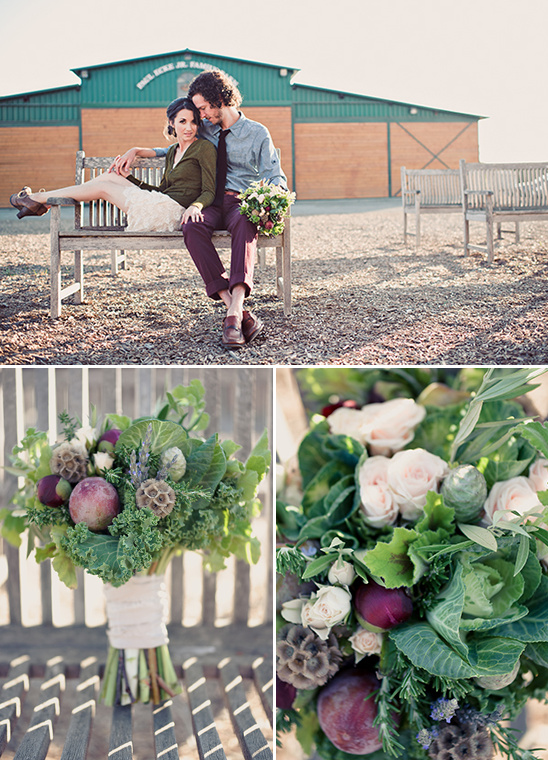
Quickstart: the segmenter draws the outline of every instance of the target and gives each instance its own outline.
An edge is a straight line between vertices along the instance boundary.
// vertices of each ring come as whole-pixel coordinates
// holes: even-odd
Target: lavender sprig
[[[149,472],[148,461],[149,461],[152,436],[152,424],[149,424],[143,442],[139,451],[139,457],[137,461],[137,454],[135,450],[132,451],[130,457],[130,468],[129,466],[130,481],[136,490],[142,483],[149,478]]]

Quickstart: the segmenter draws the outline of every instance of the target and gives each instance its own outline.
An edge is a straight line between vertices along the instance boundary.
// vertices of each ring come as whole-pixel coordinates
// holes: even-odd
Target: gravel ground
[[[403,246],[401,209],[372,203],[368,208],[335,206],[323,205],[292,218],[293,313],[284,319],[281,302],[275,297],[273,251],[269,251],[266,271],[256,273],[256,289],[247,304],[266,322],[264,333],[252,344],[239,352],[226,351],[220,344],[222,308],[204,295],[202,284],[186,251],[130,252],[130,269],[111,277],[109,252],[89,252],[86,256],[86,304],[64,303],[61,319],[50,320],[48,276],[49,240],[45,219],[5,220],[0,235],[1,298],[0,303],[0,362],[7,364],[246,364],[254,365],[349,364],[540,364],[548,361],[548,295],[545,282],[548,271],[548,223],[522,223],[519,245],[508,234],[496,249],[493,265],[487,267],[485,254],[462,255],[462,218],[457,214],[424,217],[421,249]],[[477,223],[472,232],[474,242],[482,242],[483,230]],[[71,256],[65,254],[63,272],[68,278]]]

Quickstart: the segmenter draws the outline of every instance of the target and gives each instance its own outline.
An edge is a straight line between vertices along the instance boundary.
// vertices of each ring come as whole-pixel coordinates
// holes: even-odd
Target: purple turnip
[[[354,594],[353,604],[357,619],[364,628],[376,632],[386,631],[408,620],[413,612],[413,605],[411,599],[403,588],[388,589],[371,580],[366,584],[360,583]]]
[[[37,484],[37,499],[44,505],[50,507],[59,507],[66,503],[70,496],[72,488],[69,482],[58,475],[53,474],[44,477],[39,480]]]
[[[103,452],[113,453],[116,444],[122,432],[122,431],[113,428],[106,431],[99,438],[97,447],[98,451]]]
[[[289,683],[282,681],[276,674],[276,708],[287,710],[291,708],[297,693],[296,687]]]
[[[317,706],[317,714],[321,728],[331,742],[339,749],[350,754],[360,755],[373,753],[382,747],[377,726],[372,726],[378,713],[374,695],[380,689],[380,682],[374,673],[358,668],[351,668],[340,672],[320,691]]]
[[[76,523],[84,522],[90,530],[98,532],[107,528],[115,517],[120,511],[120,505],[117,492],[113,485],[99,477],[89,477],[77,484],[70,497],[69,508],[72,520]]]

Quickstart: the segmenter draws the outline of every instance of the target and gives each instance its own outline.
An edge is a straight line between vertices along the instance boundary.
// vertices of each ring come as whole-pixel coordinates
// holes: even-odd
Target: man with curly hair
[[[214,203],[202,211],[200,219],[183,225],[185,243],[206,287],[206,294],[216,300],[222,300],[228,309],[223,324],[222,343],[228,349],[238,349],[255,338],[263,329],[263,322],[251,312],[243,309],[244,299],[251,293],[258,236],[256,226],[239,213],[240,202],[237,196],[254,182],[264,180],[286,188],[287,183],[269,132],[265,126],[249,119],[239,110],[242,98],[237,86],[226,74],[217,70],[203,71],[191,82],[188,94],[200,112],[202,119],[200,132],[218,148],[217,169],[217,190]],[[212,242],[212,233],[218,229],[227,229],[231,234],[231,260],[229,277]],[[116,161],[116,168],[130,165],[136,156],[165,155],[166,149],[132,148]]]

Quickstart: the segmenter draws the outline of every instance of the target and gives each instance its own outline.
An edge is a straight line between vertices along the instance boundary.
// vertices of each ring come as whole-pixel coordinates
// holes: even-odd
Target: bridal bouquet
[[[250,187],[237,197],[241,200],[240,209],[240,214],[244,215],[257,227],[259,234],[270,236],[280,235],[284,231],[285,219],[289,214],[290,207],[295,200],[295,194],[276,185],[261,180],[260,182],[253,182]]]
[[[244,465],[232,457],[240,447],[232,441],[221,441],[216,433],[205,440],[196,434],[208,426],[203,387],[196,380],[188,387],[179,386],[167,394],[167,401],[155,417],[135,419],[109,413],[99,425],[92,410],[91,425],[83,427],[66,412],[59,416],[64,428],[64,440],[50,446],[47,434],[31,428],[13,452],[10,472],[25,479],[13,499],[14,509],[0,510],[1,534],[18,547],[23,532],[28,535],[29,552],[34,550],[37,562],[50,560],[61,581],[71,588],[77,587],[76,568],[80,567],[104,581],[110,644],[102,691],[103,701],[109,705],[152,700],[155,704],[180,690],[167,645],[165,571],[171,559],[185,549],[203,551],[206,565],[212,572],[224,567],[224,559],[233,554],[252,563],[258,561],[259,545],[251,530],[251,520],[260,507],[255,491],[269,466],[270,456],[265,433]]]
[[[340,386],[351,395],[316,413],[298,451],[298,467],[285,472],[277,504],[278,542],[277,726],[281,734],[295,726],[297,738],[308,755],[315,749],[323,760],[410,758],[418,760],[489,760],[496,751],[513,758],[534,756],[519,748],[506,721],[516,716],[529,698],[548,699],[548,426],[530,418],[516,398],[531,388],[527,383],[545,369],[447,372],[446,383],[424,384],[425,372],[394,373],[369,370],[339,370]],[[321,371],[308,370],[302,380],[309,393],[325,402]],[[360,400],[359,384],[370,377],[376,380]]]

